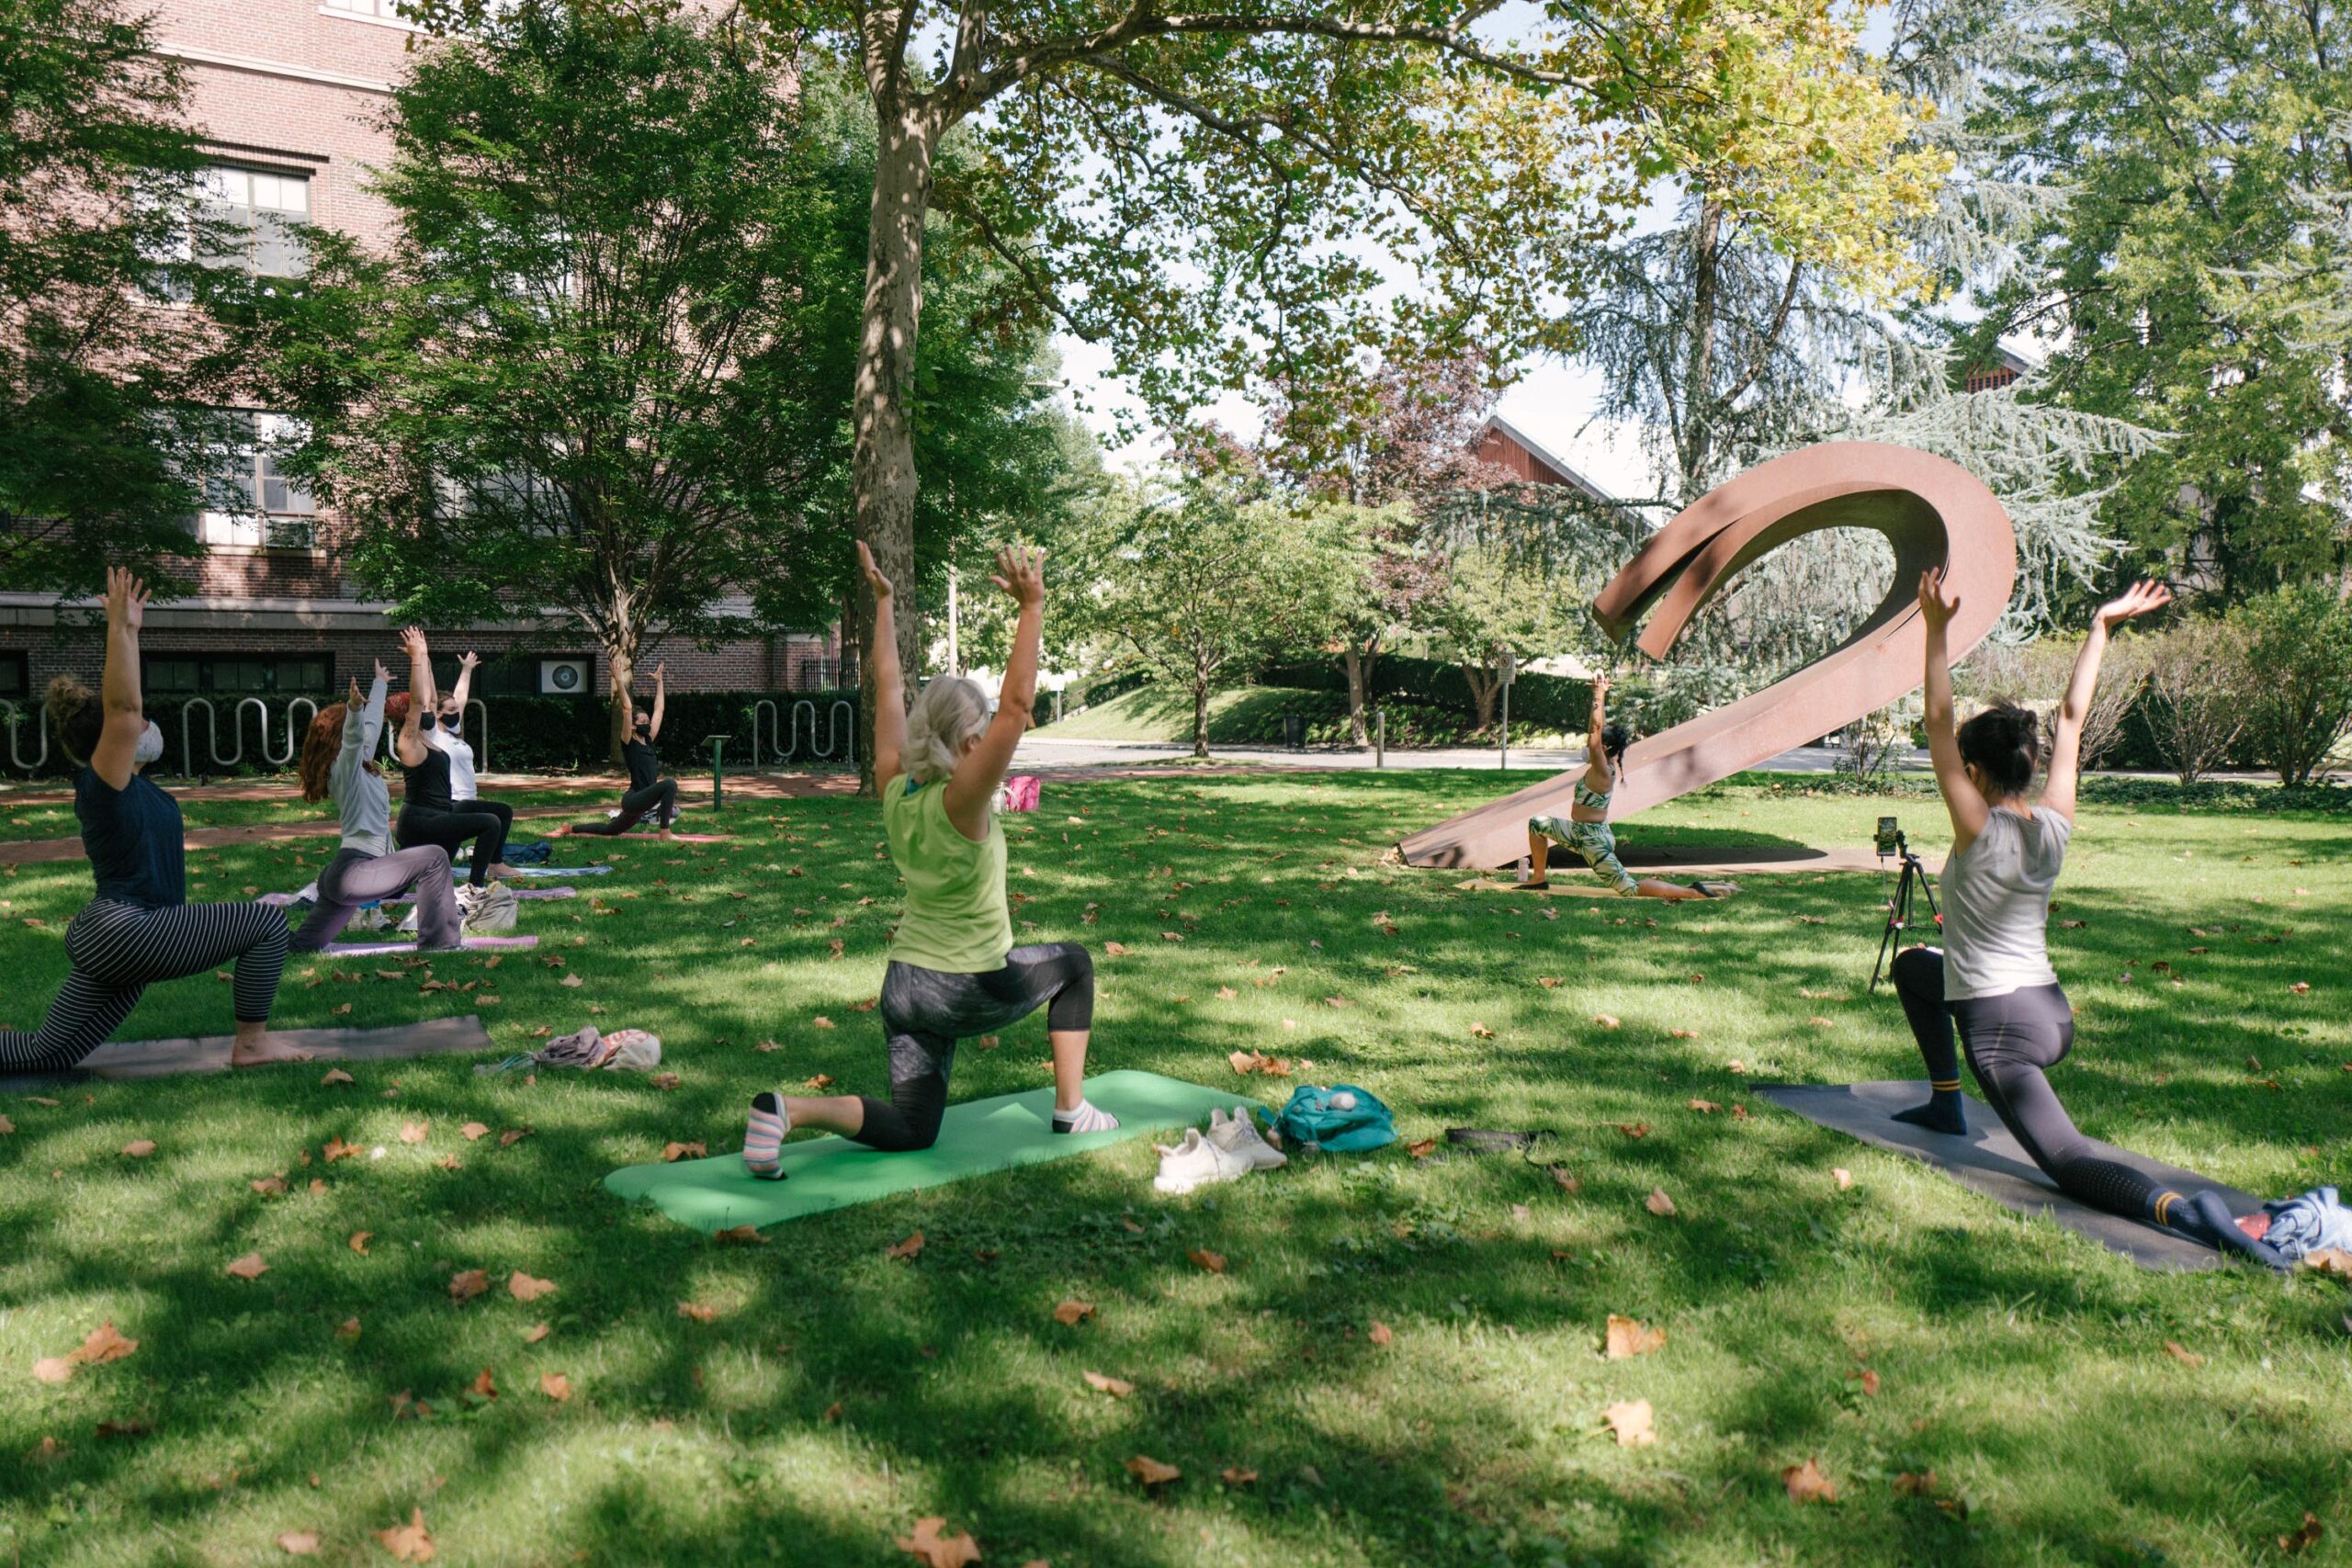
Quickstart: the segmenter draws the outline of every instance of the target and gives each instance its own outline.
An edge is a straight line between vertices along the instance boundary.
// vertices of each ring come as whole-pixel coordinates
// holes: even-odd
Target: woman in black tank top
[[[655,694],[650,714],[636,706],[620,678],[620,666],[614,666],[615,685],[626,705],[628,721],[622,752],[631,780],[617,817],[556,829],[556,835],[618,836],[627,833],[650,814],[655,818],[662,839],[669,839],[676,813],[677,783],[673,778],[661,778],[659,758],[651,744],[660,732],[665,714],[665,664],[657,664],[653,673]]]
[[[431,844],[448,852],[454,861],[458,847],[474,844],[469,883],[476,890],[487,886],[493,875],[513,874],[503,863],[505,819],[498,814],[457,805],[450,795],[450,757],[424,740],[417,718],[435,706],[425,636],[418,627],[403,631],[401,641],[412,665],[412,691],[393,695],[386,705],[386,718],[399,727],[396,752],[404,777],[403,801],[393,834],[402,850]]]

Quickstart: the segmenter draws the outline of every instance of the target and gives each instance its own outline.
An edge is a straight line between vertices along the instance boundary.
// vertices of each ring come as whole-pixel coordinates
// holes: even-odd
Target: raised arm
[[[2072,822],[2075,814],[2082,728],[2095,694],[2106,647],[2113,628],[2129,619],[2152,613],[2171,602],[2168,587],[2143,580],[2119,598],[2102,606],[2096,614],[2076,660],[2059,712],[2041,804]]]
[[[458,677],[451,694],[458,708],[459,724],[462,725],[464,710],[470,697],[470,684],[473,673],[480,662],[478,655],[470,650],[461,657]]]
[[[1607,721],[1606,698],[1611,686],[1611,680],[1605,675],[1594,678],[1591,686],[1591,700],[1587,750],[1588,762],[1585,782],[1587,787],[1604,793],[1611,783],[1611,772],[1606,759],[1603,733]]]
[[[663,724],[666,704],[666,662],[656,664],[653,675],[655,695],[649,725],[649,742],[659,739]]]
[[[136,750],[146,726],[140,665],[140,633],[150,595],[144,583],[126,569],[108,568],[105,601],[107,632],[101,694],[104,716],[101,733],[89,761],[92,768],[106,784],[117,790],[125,789],[137,771]]]
[[[1954,829],[1954,854],[1966,848],[1984,829],[1990,807],[1968,774],[1959,750],[1954,701],[1949,667],[1948,627],[1961,603],[1957,595],[1945,598],[1941,570],[1931,570],[1922,574],[1918,589],[1918,604],[1926,627],[1925,682],[1925,728],[1935,774]]]
[[[427,748],[421,732],[421,718],[434,705],[434,691],[427,640],[421,629],[411,626],[401,633],[401,645],[410,661],[409,704],[396,738],[395,751],[403,767],[416,768],[425,761]]]
[[[364,762],[375,755],[381,732],[390,676],[389,671],[381,660],[376,660],[372,681],[363,705],[358,697],[355,681],[350,712],[344,728],[343,751],[353,754],[356,761]]]
[[[1042,551],[1012,546],[1000,551],[992,581],[1014,599],[1019,610],[1012,649],[1001,689],[997,712],[977,746],[964,757],[945,787],[944,805],[951,822],[968,839],[978,840],[987,835],[989,807],[1008,771],[1015,750],[1029,724],[1035,700],[1042,638]]]
[[[893,585],[876,568],[868,547],[862,541],[857,546],[862,574],[875,599],[873,648],[869,651],[876,678],[877,709],[874,716],[875,776],[878,791],[901,773],[906,729],[906,703],[895,635]]]

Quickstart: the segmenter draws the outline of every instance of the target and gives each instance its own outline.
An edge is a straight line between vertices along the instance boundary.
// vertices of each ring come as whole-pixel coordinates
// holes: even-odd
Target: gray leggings
[[[417,898],[420,948],[450,949],[461,944],[460,913],[456,903],[448,852],[436,846],[425,845],[378,856],[350,846],[340,849],[318,880],[319,898],[311,915],[291,940],[294,950],[314,953],[324,948],[340,933],[361,905],[384,900],[414,887]]]
[[[0,1070],[49,1071],[71,1067],[105,1042],[133,1010],[146,985],[200,974],[234,959],[234,1015],[240,1023],[267,1021],[288,950],[288,926],[282,910],[252,903],[185,905],[155,909],[119,900],[99,899],[84,908],[67,929],[64,947],[73,967],[38,1032],[0,1032]]]
[[[878,1004],[888,1036],[891,1092],[888,1102],[863,1096],[864,1123],[854,1140],[879,1150],[902,1151],[927,1148],[935,1141],[946,1104],[948,1077],[958,1040],[1000,1030],[1046,1005],[1049,1032],[1084,1031],[1091,1027],[1094,988],[1091,957],[1080,944],[1061,943],[1012,949],[1001,969],[978,974],[942,972],[892,961],[887,970]]]

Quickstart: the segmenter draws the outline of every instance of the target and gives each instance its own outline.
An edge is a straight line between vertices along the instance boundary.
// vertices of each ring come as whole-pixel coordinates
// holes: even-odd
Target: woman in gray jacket
[[[320,713],[307,736],[300,768],[305,801],[334,800],[342,829],[341,846],[318,880],[319,901],[291,943],[299,951],[319,951],[334,940],[361,906],[413,890],[417,900],[420,951],[447,951],[462,946],[461,920],[447,850],[431,845],[391,851],[389,789],[373,757],[382,731],[389,671],[379,660],[364,705],[355,680],[348,699]],[[424,640],[412,633],[402,637],[414,668],[424,665]],[[420,705],[411,704],[402,724],[412,740],[419,721]]]

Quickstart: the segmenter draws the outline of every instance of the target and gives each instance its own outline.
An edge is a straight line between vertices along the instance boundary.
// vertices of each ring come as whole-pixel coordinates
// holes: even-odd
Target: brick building
[[[387,160],[391,143],[380,119],[419,33],[397,17],[393,0],[173,0],[155,13],[158,47],[187,68],[190,118],[218,158],[196,196],[249,234],[248,264],[265,276],[300,272],[304,225],[333,227],[376,245],[390,237],[391,215],[366,188],[368,166]],[[387,604],[360,598],[339,567],[340,520],[275,468],[260,446],[234,459],[226,479],[251,500],[252,513],[204,513],[188,523],[209,552],[192,565],[193,594],[151,609],[143,639],[146,690],[159,695],[324,695],[397,652]],[[839,628],[729,641],[706,651],[675,642],[649,648],[639,668],[665,660],[675,689],[808,690],[842,680]],[[0,593],[0,701],[34,699],[58,671],[96,676],[103,648],[88,626],[92,605],[60,607],[50,594]],[[486,621],[467,628],[435,627],[437,664],[473,648],[485,660],[474,689],[483,696],[604,689],[605,672],[589,642],[520,649],[523,627]],[[256,435],[266,434],[270,413],[255,410]]]

